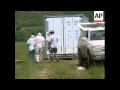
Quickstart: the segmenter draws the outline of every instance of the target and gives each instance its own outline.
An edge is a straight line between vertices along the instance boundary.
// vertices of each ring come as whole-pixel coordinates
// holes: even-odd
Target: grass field
[[[73,60],[59,60],[61,61],[57,63],[53,62],[54,63],[48,63],[51,61],[47,60],[43,60],[43,63],[39,63],[39,64],[34,61],[29,59],[27,55],[28,54],[27,49],[26,43],[24,42],[15,42],[15,60],[23,60],[23,62],[19,62],[15,63],[15,79],[104,79],[105,77],[105,72],[104,67],[105,66],[101,65],[99,67],[95,65],[96,66],[92,66],[89,70],[79,71],[77,69],[78,60],[77,59]]]

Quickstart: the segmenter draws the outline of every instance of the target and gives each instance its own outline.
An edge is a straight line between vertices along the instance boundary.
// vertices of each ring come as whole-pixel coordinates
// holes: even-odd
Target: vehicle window
[[[88,31],[85,31],[84,35],[83,36],[87,38],[88,38]]]
[[[79,40],[83,37],[84,31],[81,31],[80,35]]]
[[[104,40],[105,38],[105,31],[103,30],[99,30],[95,31],[91,31],[90,34],[90,40]]]

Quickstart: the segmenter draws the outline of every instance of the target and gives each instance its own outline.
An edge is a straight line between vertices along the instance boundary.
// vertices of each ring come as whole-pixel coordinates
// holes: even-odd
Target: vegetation
[[[15,60],[23,60],[23,62],[16,62],[15,65],[15,79],[104,79],[105,77],[105,72],[104,67],[105,66],[101,65],[99,67],[95,65],[96,66],[92,66],[89,70],[82,71],[78,71],[77,68],[78,61],[77,59],[73,60],[60,60],[60,62],[56,63],[52,62],[54,63],[48,63],[50,62],[49,60],[45,60],[44,58],[43,63],[39,63],[39,64],[32,60],[28,58],[27,53],[28,55],[27,47],[25,42],[15,42]],[[44,56],[45,58],[45,54],[44,52]]]
[[[88,17],[89,17],[89,21],[93,21],[94,12],[92,11],[16,11],[15,14],[15,25],[16,29],[15,36],[15,41],[26,41],[31,34],[33,33],[37,34],[39,32],[43,33],[43,36],[45,36],[44,20],[44,15],[70,15],[79,14],[83,14]],[[27,29],[25,30],[19,30],[22,28],[24,27]]]

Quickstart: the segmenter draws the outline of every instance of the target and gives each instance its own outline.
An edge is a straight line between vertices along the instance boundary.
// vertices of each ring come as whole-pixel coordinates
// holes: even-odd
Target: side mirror
[[[84,41],[85,42],[89,40],[85,37],[83,37],[82,36],[81,41]]]

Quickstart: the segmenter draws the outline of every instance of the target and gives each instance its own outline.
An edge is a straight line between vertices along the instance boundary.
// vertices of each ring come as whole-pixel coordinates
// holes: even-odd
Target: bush
[[[23,31],[18,30],[20,31],[17,30],[15,33],[15,41],[22,42],[26,42],[33,32],[35,35],[36,36],[38,32],[41,32],[44,37],[45,37],[45,33],[44,26],[31,26],[29,27],[24,27],[28,29]]]
[[[27,40],[30,36],[30,34],[28,32],[24,31],[16,31],[15,36],[15,41],[19,41],[19,42],[23,41],[27,41]]]

